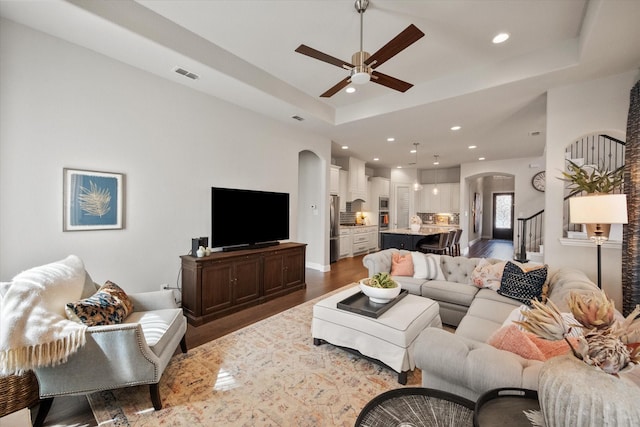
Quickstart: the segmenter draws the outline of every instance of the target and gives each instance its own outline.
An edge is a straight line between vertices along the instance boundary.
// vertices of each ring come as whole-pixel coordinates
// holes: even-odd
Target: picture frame
[[[473,228],[473,232],[476,233],[480,231],[480,194],[474,191],[474,196],[472,202],[472,212]]]
[[[63,231],[119,230],[124,228],[125,174],[119,173],[63,168]]]

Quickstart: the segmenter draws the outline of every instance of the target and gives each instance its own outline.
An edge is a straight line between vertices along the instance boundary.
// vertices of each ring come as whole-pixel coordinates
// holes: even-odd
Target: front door
[[[493,225],[492,230],[493,239],[509,240],[513,240],[514,208],[513,197],[514,199],[514,193],[493,193]]]

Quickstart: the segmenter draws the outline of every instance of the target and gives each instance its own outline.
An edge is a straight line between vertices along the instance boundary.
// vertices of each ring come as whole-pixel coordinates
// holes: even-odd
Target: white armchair
[[[98,391],[145,384],[149,384],[152,404],[156,410],[163,408],[158,385],[163,372],[179,344],[183,353],[187,352],[185,337],[187,326],[186,318],[174,301],[173,291],[161,291],[127,295],[134,303],[134,310],[122,324],[89,327],[86,333],[86,344],[68,358],[67,362],[56,366],[34,369],[40,388],[41,405],[34,426],[42,425],[55,396],[83,394],[88,394]]]

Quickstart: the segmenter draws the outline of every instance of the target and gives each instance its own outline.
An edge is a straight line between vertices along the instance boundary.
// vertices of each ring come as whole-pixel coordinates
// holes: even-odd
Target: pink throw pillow
[[[515,325],[511,325],[506,327],[502,327],[491,335],[487,342],[489,344],[496,348],[517,354],[526,359],[533,360],[538,360],[542,361],[546,360],[543,353],[538,348],[528,335],[522,331]]]
[[[408,276],[412,277],[414,274],[413,260],[411,254],[401,255],[397,253],[392,255],[392,263],[390,275],[395,276]]]
[[[499,349],[511,352],[517,354],[526,359],[545,361],[556,356],[568,353],[570,350],[569,345],[563,340],[552,341],[541,338],[531,333],[520,330],[515,323],[501,328],[492,334],[487,341],[488,344]],[[576,348],[578,339],[577,337],[568,337],[575,349]]]

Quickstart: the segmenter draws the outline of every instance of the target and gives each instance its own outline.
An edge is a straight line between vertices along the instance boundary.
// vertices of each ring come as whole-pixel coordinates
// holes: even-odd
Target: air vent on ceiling
[[[173,70],[177,73],[193,80],[195,80],[199,79],[199,75],[196,74],[182,68],[178,67],[177,67]]]
[[[528,133],[530,134],[528,135],[533,136],[538,136],[542,133],[539,131],[532,131]]]
[[[303,121],[304,119],[303,117],[296,115],[295,115],[291,117],[293,119],[299,121]]]

